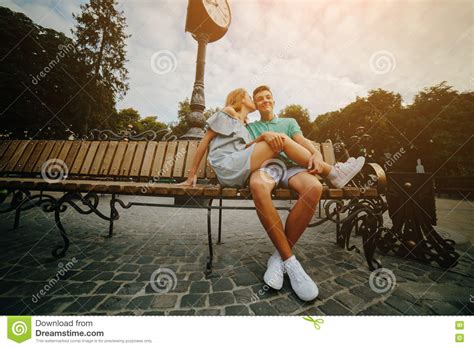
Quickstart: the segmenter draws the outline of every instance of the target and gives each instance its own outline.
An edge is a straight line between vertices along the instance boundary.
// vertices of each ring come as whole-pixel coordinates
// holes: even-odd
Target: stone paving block
[[[350,315],[354,313],[352,311],[336,301],[332,299],[330,299],[323,304],[317,307],[322,311],[322,312],[328,315]]]
[[[215,292],[217,293],[213,293],[209,294],[209,305],[212,306],[223,306],[233,304],[235,303],[235,298],[232,292]]]
[[[192,282],[190,288],[190,293],[209,293],[211,285],[210,281],[194,281],[196,282]]]
[[[114,281],[109,281],[111,282],[107,282],[99,286],[95,289],[94,293],[99,294],[114,294],[119,289],[122,284],[122,282]]]
[[[233,289],[235,287],[234,286],[231,280],[227,278],[221,278],[219,279],[213,279],[211,280],[212,286],[212,291],[216,292],[223,291],[228,291]]]
[[[196,307],[204,307],[206,304],[207,294],[186,294],[188,295],[184,295],[181,299],[180,306],[182,308],[191,307],[195,308]]]
[[[122,284],[118,292],[116,292],[116,295],[134,295],[141,291],[145,288],[146,284],[145,282],[131,282],[129,283],[122,283]]]
[[[279,315],[280,313],[273,307],[267,302],[259,302],[250,304],[250,308],[256,316],[257,315]]]
[[[158,294],[160,295],[156,295],[151,305],[151,308],[158,309],[163,309],[176,307],[175,306],[178,297],[177,295],[165,294]]]
[[[233,305],[231,306],[226,306],[225,309],[225,315],[239,316],[244,315],[249,315],[250,313],[249,309],[247,306],[241,305]]]

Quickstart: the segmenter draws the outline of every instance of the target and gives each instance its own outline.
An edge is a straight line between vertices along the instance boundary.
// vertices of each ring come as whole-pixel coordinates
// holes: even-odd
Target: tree
[[[125,66],[126,60],[125,40],[129,37],[125,32],[127,26],[123,11],[116,10],[118,4],[117,0],[90,0],[90,2],[80,6],[82,12],[78,15],[72,14],[77,23],[73,33],[78,59],[86,65],[90,70],[87,77],[91,80],[91,94],[99,99],[107,98],[114,103],[125,95],[129,88],[127,81],[128,77],[128,71]],[[106,120],[110,116],[100,110],[92,110],[92,103],[84,123],[84,130],[87,132],[91,122],[98,122]]]
[[[310,119],[309,111],[305,108],[300,105],[296,104],[292,104],[287,106],[277,115],[282,118],[293,118],[296,120],[300,127],[304,136],[310,139],[314,139],[316,135],[314,132],[314,128],[312,123]]]
[[[190,128],[186,121],[186,117],[191,111],[189,98],[187,98],[183,101],[178,103],[178,118],[177,122],[173,122],[168,125],[172,129],[172,134],[179,138],[185,134]],[[221,108],[217,107],[215,108],[210,108],[203,113],[206,120]]]
[[[65,138],[70,134],[68,130],[75,132],[82,127],[82,121],[87,110],[90,99],[80,87],[86,83],[84,72],[88,69],[85,65],[77,61],[74,54],[74,46],[72,40],[61,33],[51,29],[44,28],[32,22],[28,17],[21,13],[16,13],[5,7],[0,7],[0,40],[2,44],[0,48],[0,99],[1,125],[0,132],[8,132],[12,138],[32,137],[37,138]]]

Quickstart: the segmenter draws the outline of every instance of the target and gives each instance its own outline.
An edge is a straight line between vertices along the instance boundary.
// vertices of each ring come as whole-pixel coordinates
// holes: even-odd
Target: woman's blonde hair
[[[234,108],[237,112],[241,111],[242,105],[242,101],[247,93],[245,89],[241,88],[239,88],[232,91],[227,95],[226,102],[226,106],[229,106]]]

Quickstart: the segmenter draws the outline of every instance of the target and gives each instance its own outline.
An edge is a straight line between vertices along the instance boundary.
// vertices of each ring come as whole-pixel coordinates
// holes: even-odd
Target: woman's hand
[[[190,186],[195,187],[196,185],[197,179],[197,175],[193,175],[192,178],[190,175],[187,180],[177,184],[175,185],[179,186]]]

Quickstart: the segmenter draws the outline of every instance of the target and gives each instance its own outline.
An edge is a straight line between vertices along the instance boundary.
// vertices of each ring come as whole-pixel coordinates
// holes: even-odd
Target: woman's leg
[[[307,167],[311,156],[311,153],[305,148],[286,135],[284,138],[284,145],[283,150],[287,155],[288,157],[299,165],[303,167]],[[264,162],[272,158],[275,158],[278,154],[274,152],[270,145],[263,141],[262,141],[255,144],[254,150],[251,157],[251,173],[261,167]],[[331,170],[331,166],[325,162],[323,162],[323,172],[327,173]]]

